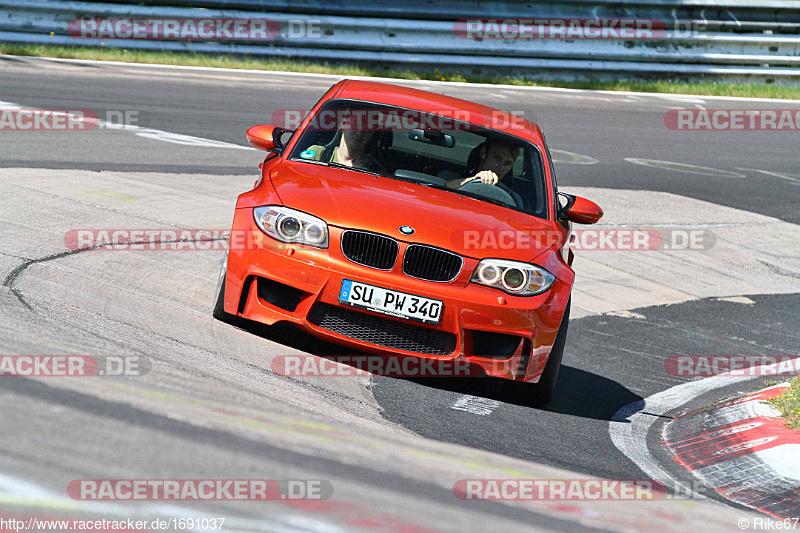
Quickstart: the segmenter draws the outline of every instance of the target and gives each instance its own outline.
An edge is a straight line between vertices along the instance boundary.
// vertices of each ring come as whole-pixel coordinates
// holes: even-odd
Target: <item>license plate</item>
[[[438,300],[423,297],[345,279],[342,284],[339,294],[339,302],[353,306],[363,308],[389,315],[429,323],[436,324],[440,322],[444,304]]]

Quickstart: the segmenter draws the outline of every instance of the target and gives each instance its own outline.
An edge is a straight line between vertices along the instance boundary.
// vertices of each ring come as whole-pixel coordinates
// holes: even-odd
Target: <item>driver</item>
[[[380,171],[382,167],[381,163],[367,150],[375,137],[375,129],[359,129],[358,121],[351,115],[346,115],[340,123],[341,138],[338,146],[331,149],[321,145],[313,145],[301,154],[302,158],[320,161],[327,161],[341,164],[346,166],[376,171]]]
[[[502,142],[487,140],[478,147],[479,160],[473,168],[468,169],[469,177],[461,177],[447,180],[447,187],[456,189],[474,180],[479,180],[483,183],[497,185],[508,174],[519,154],[521,148],[510,146]]]

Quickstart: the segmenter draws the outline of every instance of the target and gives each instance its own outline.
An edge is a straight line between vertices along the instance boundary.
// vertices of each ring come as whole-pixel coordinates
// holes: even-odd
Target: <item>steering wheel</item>
[[[513,207],[517,207],[517,203],[512,195],[499,186],[486,183],[483,183],[479,178],[475,178],[457,189],[467,192],[475,193],[493,200],[501,202]]]

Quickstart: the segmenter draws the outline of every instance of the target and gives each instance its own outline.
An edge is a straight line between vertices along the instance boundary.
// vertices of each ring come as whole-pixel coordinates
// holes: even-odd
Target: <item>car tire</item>
[[[228,256],[226,252],[218,279],[216,288],[212,315],[216,319],[228,323],[232,323],[235,318],[235,316],[224,311],[225,289]]]
[[[556,384],[560,368],[568,330],[571,301],[571,296],[567,304],[554,344],[539,382],[534,384],[512,381],[506,381],[507,385],[515,391],[519,403],[531,407],[544,407],[551,401]]]

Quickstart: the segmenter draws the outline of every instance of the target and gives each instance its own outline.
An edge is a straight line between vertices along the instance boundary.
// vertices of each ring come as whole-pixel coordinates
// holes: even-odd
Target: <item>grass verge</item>
[[[0,54],[92,60],[99,60],[191,66],[330,74],[341,76],[362,76],[404,79],[501,84],[524,86],[557,87],[580,89],[722,96],[752,97],[782,99],[800,99],[800,87],[793,87],[759,84],[737,84],[714,82],[683,82],[664,80],[642,82],[624,81],[603,82],[599,81],[574,82],[564,81],[541,81],[510,77],[465,75],[458,72],[431,70],[416,71],[397,69],[385,69],[349,64],[316,63],[289,59],[266,59],[220,55],[94,47],[75,47],[48,45],[23,45],[0,43]]]
[[[781,415],[788,420],[788,426],[794,429],[800,430],[800,377],[797,377],[790,381],[790,386],[785,390],[783,394],[777,397],[767,400],[767,403],[780,411]]]

